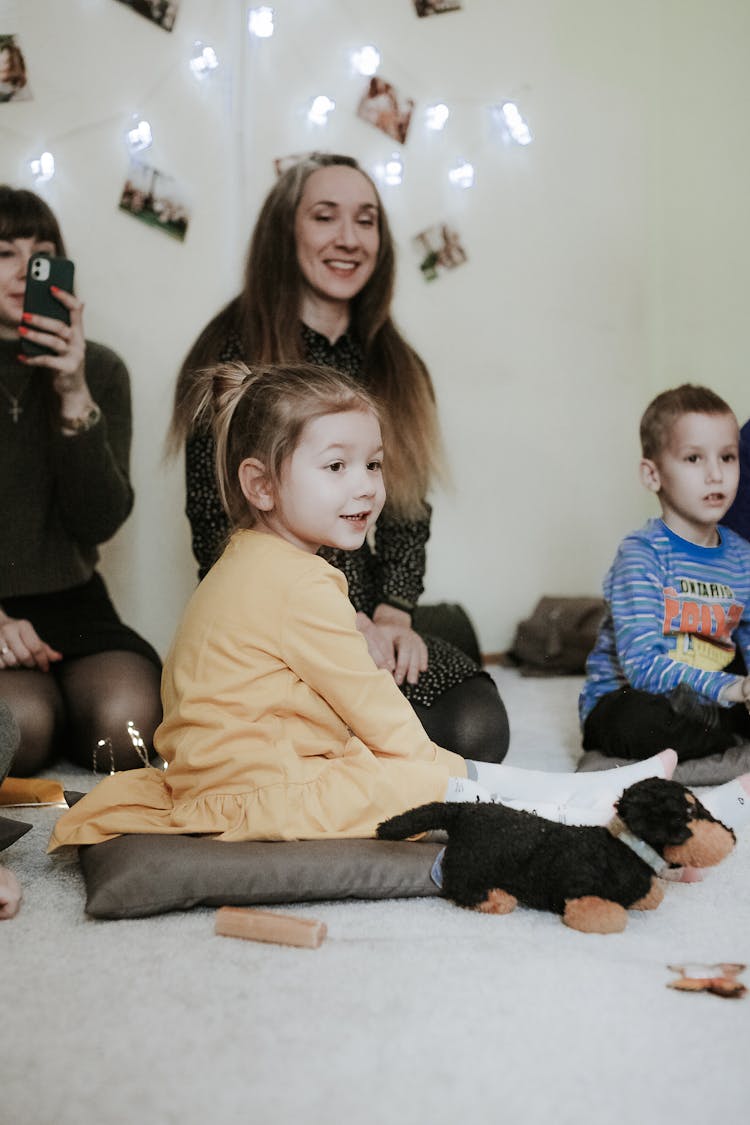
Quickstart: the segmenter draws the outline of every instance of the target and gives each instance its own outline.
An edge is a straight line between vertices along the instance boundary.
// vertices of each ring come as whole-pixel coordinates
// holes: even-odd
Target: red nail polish
[[[23,326],[19,326],[18,331],[21,336],[26,335],[28,332],[28,328],[22,325]]]
[[[58,287],[54,285],[50,285],[50,290],[53,295],[55,295],[60,291]]]
[[[22,320],[25,322],[30,322],[32,319],[32,314],[27,312],[24,312],[22,316]]]
[[[26,358],[24,354],[20,354],[16,357],[19,362],[24,363],[26,362]]]

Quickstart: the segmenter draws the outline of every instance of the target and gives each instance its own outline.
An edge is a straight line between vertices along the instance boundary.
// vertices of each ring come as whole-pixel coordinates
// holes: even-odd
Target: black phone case
[[[44,255],[33,255],[29,260],[24,301],[24,312],[45,316],[70,324],[70,312],[50,293],[50,285],[73,293],[74,263],[67,258],[51,257]],[[24,354],[34,356],[45,354],[52,354],[51,349],[40,346],[22,337],[21,342],[21,349]]]

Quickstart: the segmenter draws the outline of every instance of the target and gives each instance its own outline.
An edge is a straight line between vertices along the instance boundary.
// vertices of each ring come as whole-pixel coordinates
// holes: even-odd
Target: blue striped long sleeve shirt
[[[582,723],[601,697],[626,685],[661,695],[684,683],[708,700],[719,701],[720,691],[738,678],[725,671],[739,648],[750,668],[750,543],[726,527],[719,527],[720,543],[715,547],[701,547],[679,537],[659,519],[651,519],[644,528],[625,537],[603,584],[608,611],[586,666],[586,681],[579,699],[579,714]]]

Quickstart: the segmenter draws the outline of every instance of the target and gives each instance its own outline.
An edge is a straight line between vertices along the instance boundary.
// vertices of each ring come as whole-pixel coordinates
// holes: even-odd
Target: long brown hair
[[[240,485],[238,470],[245,458],[257,458],[263,465],[273,488],[278,488],[284,464],[296,449],[306,424],[322,416],[350,411],[371,411],[379,419],[379,411],[373,398],[348,376],[330,368],[305,363],[248,367],[241,363],[228,363],[195,372],[186,405],[190,409],[193,425],[209,424],[213,431],[216,453],[216,476],[221,500],[233,528],[252,527],[258,523],[258,515],[248,502]]]
[[[171,449],[179,448],[193,430],[190,388],[195,372],[217,362],[230,332],[240,337],[244,359],[253,364],[297,363],[305,359],[299,315],[302,287],[295,237],[295,217],[307,178],[322,167],[343,166],[357,170],[370,182],[378,200],[379,250],[373,274],[351,303],[350,329],[363,352],[363,376],[366,386],[381,405],[388,467],[389,508],[393,514],[411,519],[425,514],[424,500],[432,480],[441,467],[441,450],[433,387],[425,364],[397,330],[390,313],[395,280],[395,249],[389,225],[375,184],[351,156],[314,153],[284,172],[264,201],[251,238],[242,291],[211,320],[189,351],[178,376],[170,434]]]

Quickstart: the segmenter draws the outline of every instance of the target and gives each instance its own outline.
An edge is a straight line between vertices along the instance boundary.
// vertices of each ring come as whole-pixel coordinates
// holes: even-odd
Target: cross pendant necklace
[[[18,423],[19,418],[23,412],[23,408],[20,402],[29,384],[28,378],[19,395],[15,396],[11,394],[2,382],[0,382],[0,388],[10,404],[8,412],[12,419],[15,425]]]

